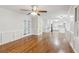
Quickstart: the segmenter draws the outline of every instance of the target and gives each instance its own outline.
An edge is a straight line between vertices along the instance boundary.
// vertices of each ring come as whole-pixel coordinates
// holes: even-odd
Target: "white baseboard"
[[[6,44],[10,42],[15,41],[19,39],[27,36],[31,35],[33,34],[26,34],[28,35],[24,35],[20,37],[14,39],[14,40],[6,42],[2,42],[0,45]]]
[[[76,49],[73,47],[72,43],[69,43],[71,47],[75,53],[78,53]]]

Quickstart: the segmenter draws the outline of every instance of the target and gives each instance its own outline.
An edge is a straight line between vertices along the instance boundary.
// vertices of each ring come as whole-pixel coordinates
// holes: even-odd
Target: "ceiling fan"
[[[29,10],[31,9],[21,9],[21,11],[26,11],[30,12],[26,14],[28,15],[32,14],[30,15],[36,15],[40,16],[41,13],[47,13],[47,10],[40,8],[37,7],[39,6],[32,5],[31,8],[33,9]]]

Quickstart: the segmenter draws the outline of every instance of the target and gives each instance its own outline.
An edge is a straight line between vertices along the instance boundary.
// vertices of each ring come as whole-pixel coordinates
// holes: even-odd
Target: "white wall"
[[[34,35],[38,35],[38,16],[34,15],[36,16],[32,16],[32,34]]]
[[[75,35],[74,43],[74,47],[77,53],[78,51],[79,53],[79,7],[78,5],[77,14],[77,19],[78,21],[74,23],[74,35],[75,33],[74,37]]]
[[[43,20],[41,16],[32,16],[32,34],[35,35],[41,35],[43,31]]]
[[[23,14],[13,11],[6,9],[0,8],[0,36],[1,40],[0,38],[0,44],[2,44],[10,42],[18,39],[25,36],[30,35],[38,35],[42,34],[43,30],[43,26],[42,28],[43,24],[43,21],[41,20],[43,20],[41,16],[34,16],[30,15],[32,16],[28,15],[28,16],[24,14]],[[31,28],[31,33],[26,35],[24,35],[24,20],[30,21],[29,20],[31,21],[31,27],[30,30]],[[28,26],[27,24],[26,26]]]
[[[28,20],[28,18],[26,17],[27,16],[19,13],[16,13],[16,12],[5,9],[0,8],[0,31],[13,31],[17,30],[15,31],[19,30],[23,30],[24,29],[23,24],[24,26],[24,20]]]
[[[41,17],[42,18],[42,22],[43,22],[43,32],[50,32],[51,31],[51,22],[50,23],[51,19],[50,19],[51,17],[49,16],[49,14],[46,14]],[[50,18],[49,18],[50,17]]]
[[[43,19],[43,22],[44,22],[44,26],[43,25],[44,29],[43,29],[44,32],[50,32],[51,31],[51,23],[54,26],[52,27],[54,31],[58,31],[62,33],[65,33],[65,29],[68,30],[70,29],[66,18],[60,18],[58,16],[55,16],[56,18],[52,18],[52,17],[50,17],[48,18],[48,17],[46,17]],[[66,27],[68,27],[66,28]],[[60,15],[61,16],[61,15]],[[64,23],[65,23],[65,24]],[[68,25],[68,26],[67,25]]]
[[[43,18],[40,16],[38,16],[38,34],[42,34],[43,32],[43,24],[44,26],[43,22]]]
[[[79,52],[79,37],[75,34],[77,34],[77,23],[75,21],[75,8],[78,6],[72,6],[72,7],[69,12],[70,19],[69,17],[69,19],[73,20],[70,24],[70,32],[67,33],[67,38],[70,44],[75,52]],[[71,17],[72,16],[74,17]]]
[[[0,8],[0,43],[3,44],[8,42],[13,41],[17,39],[22,37],[24,33],[24,20],[30,20],[32,19],[28,16],[23,14],[21,14],[17,12],[6,9],[2,8]]]

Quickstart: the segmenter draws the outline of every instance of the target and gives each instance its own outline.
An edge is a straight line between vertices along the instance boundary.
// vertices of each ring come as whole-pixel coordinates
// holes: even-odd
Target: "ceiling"
[[[45,14],[50,15],[56,16],[54,15],[60,15],[67,14],[69,9],[71,6],[72,5],[40,5],[37,7],[42,8],[43,8],[47,10],[48,12]],[[4,8],[14,11],[25,14],[29,13],[27,12],[19,10],[21,9],[31,9],[31,5],[1,5],[0,7],[3,8]]]

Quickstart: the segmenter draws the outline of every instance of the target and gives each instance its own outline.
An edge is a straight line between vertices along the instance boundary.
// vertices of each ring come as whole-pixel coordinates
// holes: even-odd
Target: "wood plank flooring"
[[[8,43],[0,46],[0,53],[74,53],[73,49],[71,47],[67,41],[64,34],[60,33],[43,33],[43,34],[39,36],[35,35],[33,35],[21,38],[21,39]]]

